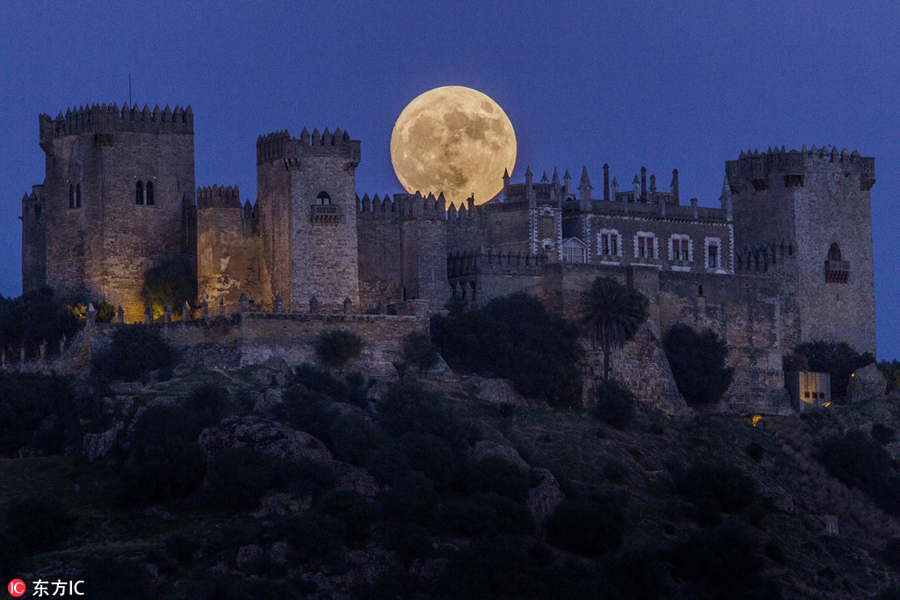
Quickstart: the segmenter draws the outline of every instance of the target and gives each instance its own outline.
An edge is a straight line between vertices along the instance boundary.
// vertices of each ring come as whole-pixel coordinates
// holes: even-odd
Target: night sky
[[[900,188],[897,97],[900,92],[900,5],[883,2],[684,2],[631,2],[598,7],[596,2],[508,2],[485,8],[482,2],[290,2],[270,3],[208,2],[0,2],[0,295],[21,294],[21,196],[43,180],[44,156],[38,144],[38,115],[86,104],[128,102],[128,74],[132,74],[132,100],[142,106],[190,104],[195,112],[196,184],[239,184],[243,199],[255,200],[255,141],[260,134],[286,128],[296,136],[303,127],[342,128],[362,142],[362,161],[356,173],[359,195],[403,191],[391,168],[389,146],[392,124],[408,102],[426,90],[443,85],[464,85],[486,93],[501,105],[514,125],[520,148],[513,181],[521,181],[529,164],[536,175],[568,167],[577,178],[585,164],[597,193],[605,161],[624,188],[643,165],[667,188],[673,167],[679,170],[681,198],[699,197],[701,205],[717,206],[726,162],[749,148],[837,145],[876,158],[876,185],[872,190],[879,358],[900,358],[900,324],[897,319],[899,237],[890,233],[898,222],[894,191]]]

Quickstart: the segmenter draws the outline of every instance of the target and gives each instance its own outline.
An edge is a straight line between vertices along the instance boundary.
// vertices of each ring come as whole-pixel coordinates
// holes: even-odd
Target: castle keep
[[[23,287],[26,292],[47,284],[66,295],[84,295],[123,307],[126,322],[143,321],[144,307],[140,295],[145,270],[170,259],[184,260],[197,275],[200,303],[237,307],[243,295],[258,312],[353,314],[403,313],[411,303],[439,310],[452,295],[479,302],[520,290],[536,295],[552,310],[567,317],[577,317],[582,292],[597,275],[611,276],[638,288],[650,298],[656,339],[676,322],[714,330],[727,341],[736,379],[729,394],[734,408],[752,410],[740,402],[784,403],[782,356],[799,343],[813,340],[846,341],[859,352],[875,352],[873,254],[869,189],[874,185],[874,159],[830,148],[744,152],[727,163],[718,208],[700,207],[696,198],[681,202],[677,169],[666,186],[644,168],[622,187],[605,164],[597,193],[585,167],[576,179],[567,171],[536,179],[529,167],[519,184],[504,175],[502,196],[475,207],[474,200],[455,206],[439,194],[358,195],[355,178],[362,145],[345,131],[275,132],[257,139],[257,200],[241,199],[237,186],[195,188],[192,109],[93,105],[40,119],[40,144],[46,155],[46,179],[23,198]],[[670,391],[647,388],[646,366],[620,368],[625,382],[660,398]]]

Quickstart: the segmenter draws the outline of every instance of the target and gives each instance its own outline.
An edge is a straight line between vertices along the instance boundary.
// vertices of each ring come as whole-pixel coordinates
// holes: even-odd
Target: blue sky
[[[255,200],[255,143],[257,135],[279,129],[346,128],[363,146],[357,181],[359,195],[402,191],[390,167],[390,129],[403,107],[418,94],[441,85],[466,85],[488,94],[504,108],[516,130],[520,150],[513,181],[521,180],[528,164],[537,176],[556,167],[578,173],[584,164],[598,187],[605,161],[622,184],[644,166],[667,186],[672,168],[678,168],[682,198],[699,197],[701,204],[716,205],[726,162],[748,148],[834,144],[876,158],[877,185],[872,189],[879,358],[900,358],[900,324],[897,317],[899,238],[891,233],[899,217],[893,191],[900,188],[900,122],[896,108],[900,84],[900,4],[859,2],[512,2],[498,3],[468,2],[0,2],[0,295],[21,293],[20,198],[43,177],[43,154],[38,145],[38,115],[81,104],[126,102],[130,72],[133,100],[141,105],[191,104],[195,114],[196,184],[239,184],[243,199]]]

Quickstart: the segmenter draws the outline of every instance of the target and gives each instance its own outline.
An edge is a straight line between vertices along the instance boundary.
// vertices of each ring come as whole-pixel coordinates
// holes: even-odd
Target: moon
[[[420,95],[407,105],[398,118],[393,129],[390,146],[393,168],[402,186],[410,193],[443,193],[449,202],[461,202],[474,194],[475,204],[481,204],[491,199],[502,190],[504,169],[511,173],[515,165],[517,150],[515,132],[509,119],[499,105],[486,95],[473,89],[461,86],[446,86],[433,89]]]

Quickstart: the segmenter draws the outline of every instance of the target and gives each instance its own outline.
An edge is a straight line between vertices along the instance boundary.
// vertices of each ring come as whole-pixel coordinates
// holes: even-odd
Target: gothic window
[[[690,262],[692,259],[691,245],[689,236],[679,234],[675,234],[670,237],[669,248],[670,260],[679,261]]]
[[[80,183],[75,185],[75,208],[80,208],[82,204],[82,199]]]
[[[154,205],[154,186],[152,182],[148,181],[146,185],[146,196],[145,194],[146,205]]]
[[[135,189],[135,203],[138,205],[144,205],[144,187],[142,181],[137,181]]]
[[[601,230],[598,235],[599,240],[598,247],[598,251],[600,255],[615,257],[620,256],[620,237],[617,230]]]
[[[70,185],[69,190],[69,208],[75,208],[75,204],[74,187],[73,185]]]
[[[322,191],[318,194],[317,199],[317,204],[324,205],[331,205],[332,203],[330,196],[327,192]]]
[[[563,262],[578,263],[587,263],[587,246],[582,242],[576,238],[570,238],[563,241],[562,256]]]
[[[651,233],[646,233],[640,232],[636,235],[635,246],[635,258],[654,258],[656,255],[655,243],[656,244],[655,236]]]

